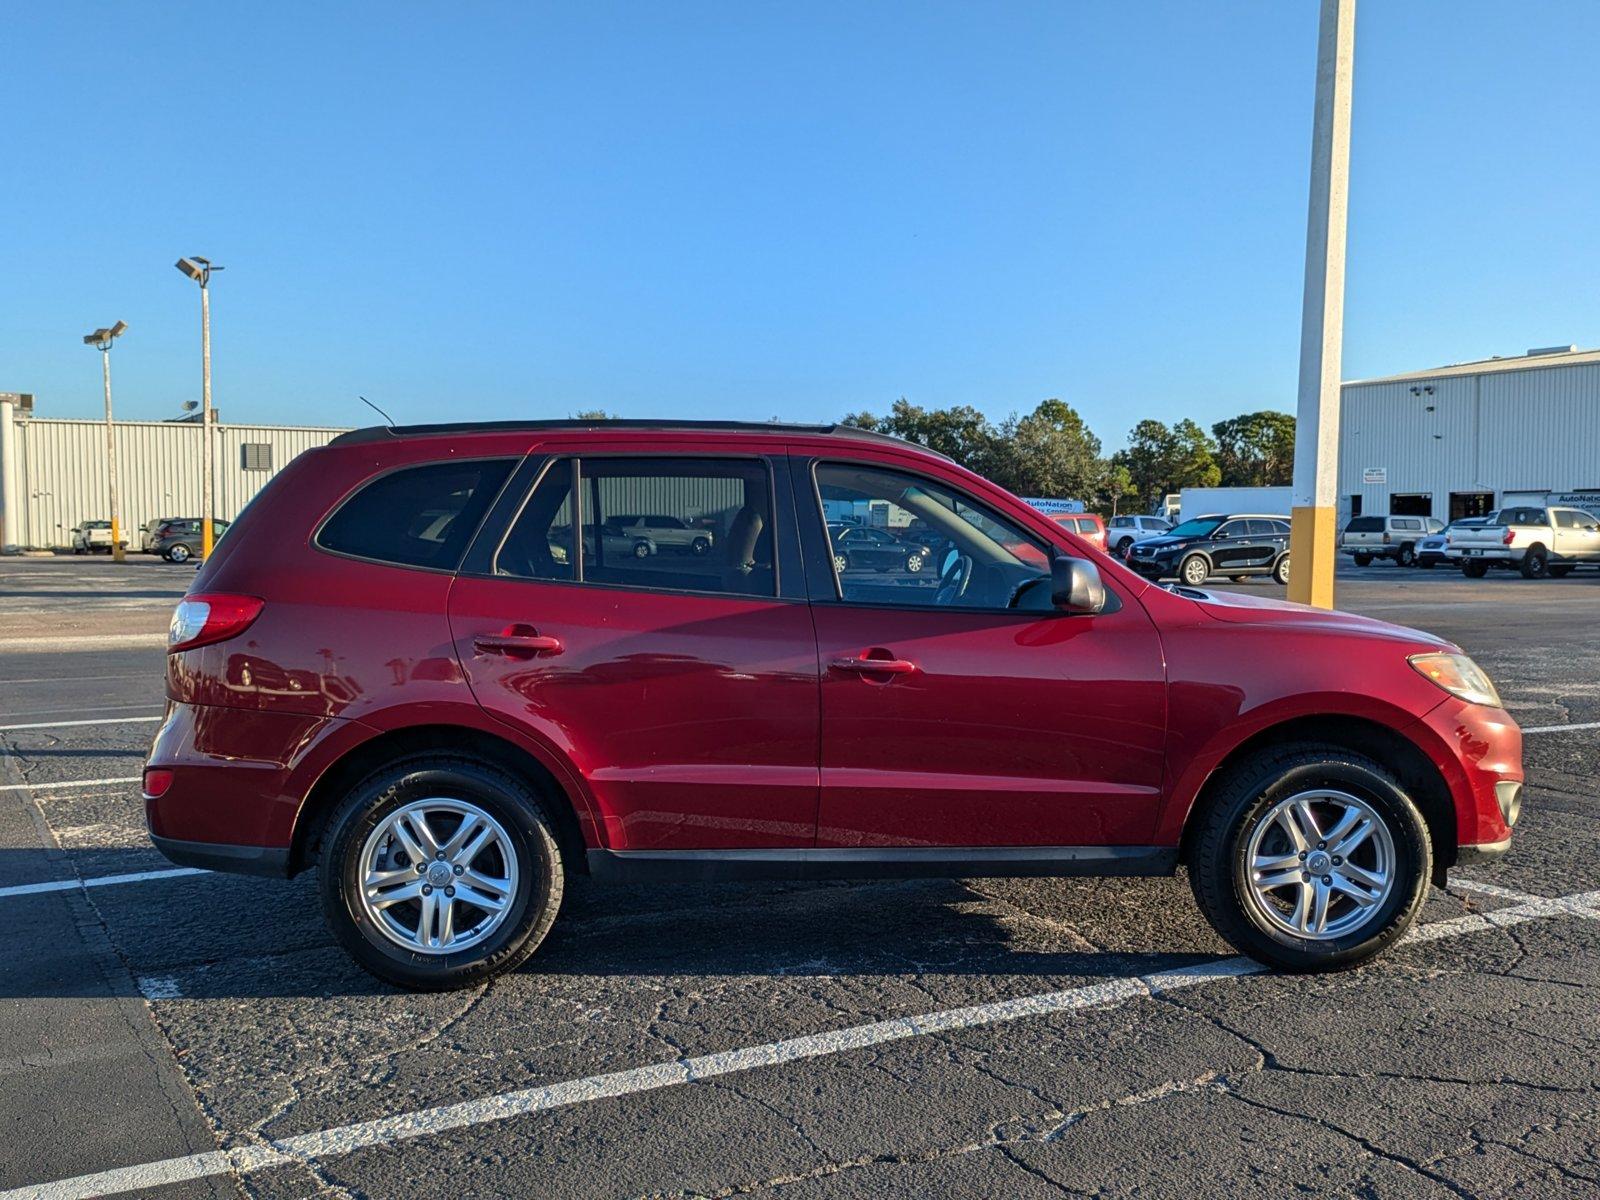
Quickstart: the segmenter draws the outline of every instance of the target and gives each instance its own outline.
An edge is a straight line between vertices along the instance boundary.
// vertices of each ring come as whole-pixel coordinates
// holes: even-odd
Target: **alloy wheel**
[[[1300,792],[1277,803],[1260,818],[1245,847],[1249,904],[1274,932],[1301,939],[1327,941],[1343,937],[1365,926],[1380,911],[1393,889],[1397,866],[1394,840],[1386,822],[1370,804],[1350,793],[1331,788]]]
[[[503,825],[475,803],[451,798],[431,798],[414,801],[387,815],[366,839],[359,858],[360,898],[365,913],[386,938],[409,951],[431,955],[453,954],[485,941],[505,919],[516,893],[520,874],[516,851]]]

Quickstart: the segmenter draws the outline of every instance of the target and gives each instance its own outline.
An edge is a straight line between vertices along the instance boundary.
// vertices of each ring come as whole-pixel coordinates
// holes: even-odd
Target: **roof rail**
[[[343,433],[328,443],[333,446],[369,443],[409,437],[441,436],[507,432],[548,432],[582,430],[644,430],[822,435],[862,439],[900,445],[917,445],[898,437],[849,425],[707,420],[608,419],[558,419],[441,423],[394,426],[369,426]]]

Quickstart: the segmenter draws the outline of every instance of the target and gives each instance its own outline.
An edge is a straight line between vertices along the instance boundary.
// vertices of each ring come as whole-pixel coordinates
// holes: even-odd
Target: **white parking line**
[[[81,719],[20,724],[0,725],[0,732],[103,725],[130,723],[139,723],[163,720],[162,714],[146,714],[144,715],[109,718]]]
[[[1600,721],[1558,725],[1526,727],[1521,730],[1524,735],[1529,735],[1590,730],[1600,730]]]
[[[0,791],[31,791],[56,790],[74,788],[87,788],[117,784],[142,783],[142,775],[129,777],[113,777],[91,780],[84,780],[0,785]]]
[[[79,889],[137,883],[210,873],[202,869],[190,867],[176,867],[149,871],[79,879],[58,880],[0,887],[0,898],[68,891]]]
[[[1247,958],[1235,958],[1163,972],[1118,978],[1078,988],[853,1026],[756,1046],[672,1061],[404,1113],[248,1146],[157,1161],[1,1192],[0,1200],[85,1200],[235,1172],[242,1174],[299,1161],[321,1159],[605,1099],[628,1096],[751,1070],[828,1056],[945,1031],[990,1026],[1031,1017],[1112,1007],[1135,999],[1214,982],[1226,982],[1263,972],[1266,968]],[[1600,891],[1552,899],[1535,898],[1527,904],[1416,927],[1406,941],[1428,942],[1559,916],[1575,916],[1600,920]]]
[[[167,646],[169,639],[167,632],[141,634],[80,635],[21,637],[0,639],[0,652],[17,651],[40,651],[53,650],[70,651],[121,648]]]

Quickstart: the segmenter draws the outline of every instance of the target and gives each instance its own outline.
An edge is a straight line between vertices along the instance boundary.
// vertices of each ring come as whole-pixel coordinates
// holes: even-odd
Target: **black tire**
[[[1395,560],[1397,566],[1408,568],[1416,565],[1416,554],[1414,544],[1406,543],[1400,547]]]
[[[331,816],[317,869],[324,914],[335,937],[364,969],[383,980],[414,991],[440,991],[470,986],[516,968],[538,948],[558,914],[564,888],[564,871],[553,825],[538,797],[522,779],[475,759],[442,755],[426,755],[385,766],[354,787]],[[469,800],[500,822],[515,848],[521,873],[517,889],[502,923],[483,941],[455,954],[424,954],[406,949],[380,932],[358,897],[361,850],[372,830],[393,810],[424,796]]]
[[[1273,581],[1280,585],[1287,586],[1290,575],[1290,555],[1286,552],[1275,563],[1272,572]]]
[[[1206,798],[1204,809],[1191,818],[1198,822],[1189,854],[1189,878],[1200,909],[1218,933],[1233,946],[1256,960],[1287,971],[1330,971],[1351,968],[1380,954],[1404,935],[1421,909],[1432,874],[1432,847],[1426,822],[1397,779],[1376,761],[1340,747],[1309,742],[1261,751],[1229,770]],[[1358,797],[1380,816],[1388,828],[1395,852],[1394,887],[1364,922],[1342,936],[1321,940],[1298,937],[1275,927],[1258,912],[1250,893],[1245,857],[1253,827],[1281,799],[1314,788],[1334,788]]]
[[[1126,558],[1129,550],[1133,544],[1133,538],[1125,536],[1117,541],[1115,545],[1115,552],[1118,558]]]
[[[1373,555],[1366,553],[1357,553],[1353,555],[1353,560],[1356,566],[1363,567],[1370,565],[1373,560]]]
[[[1182,560],[1178,572],[1178,576],[1181,582],[1190,587],[1202,587],[1211,572],[1211,565],[1203,554],[1191,554]]]
[[[1248,582],[1251,576],[1237,574],[1229,576],[1230,581],[1237,584]]]
[[[1482,561],[1470,560],[1464,560],[1461,567],[1463,574],[1469,578],[1479,579],[1486,576],[1488,569],[1488,564]]]
[[[1534,545],[1526,551],[1521,561],[1520,570],[1522,577],[1526,579],[1541,579],[1548,576],[1550,568],[1549,564],[1548,553],[1542,545]]]
[[[711,547],[710,541],[704,537],[694,538],[690,548],[693,555],[702,556],[708,553]]]
[[[181,542],[168,547],[163,553],[163,557],[168,561],[180,564],[187,562],[192,556],[192,549]]]
[[[650,542],[641,540],[634,543],[632,549],[633,556],[637,559],[649,558],[651,551]]]

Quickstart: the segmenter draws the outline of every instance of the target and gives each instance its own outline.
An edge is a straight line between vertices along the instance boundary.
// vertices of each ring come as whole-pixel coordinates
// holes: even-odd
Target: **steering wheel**
[[[973,572],[973,559],[968,555],[957,553],[954,559],[944,570],[941,576],[935,602],[938,606],[945,606],[953,604],[963,597],[971,580]]]

